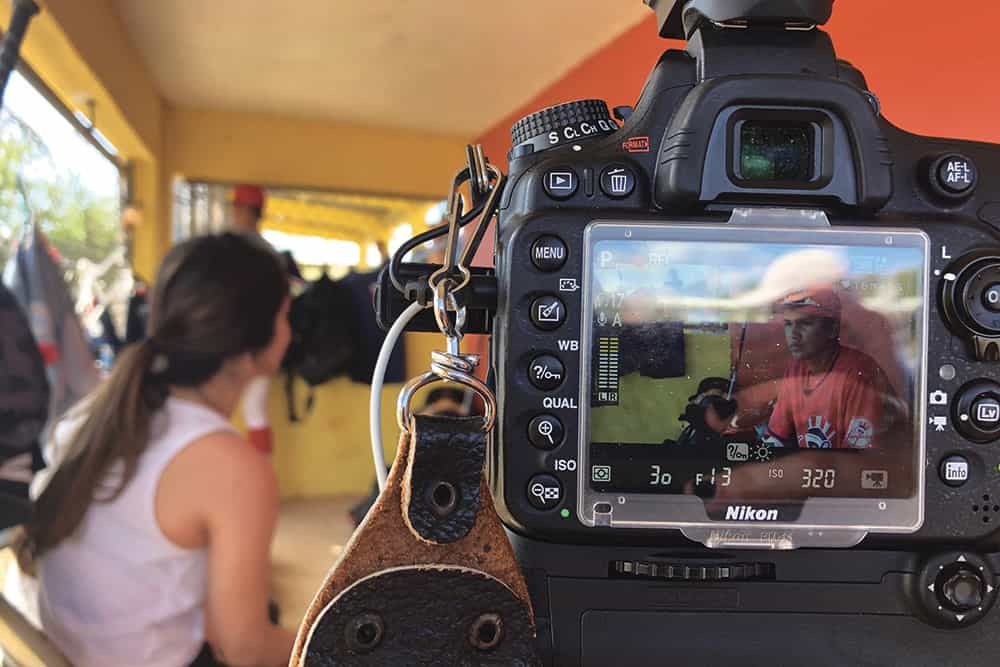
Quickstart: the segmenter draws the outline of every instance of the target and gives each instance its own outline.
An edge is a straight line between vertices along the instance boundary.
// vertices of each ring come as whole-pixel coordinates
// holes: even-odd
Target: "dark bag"
[[[357,315],[353,310],[349,291],[325,275],[310,285],[292,301],[289,315],[292,337],[281,366],[286,371],[286,394],[289,410],[289,419],[294,422],[299,421],[295,408],[294,389],[294,377],[301,377],[309,386],[309,395],[307,399],[307,414],[311,410],[314,397],[312,388],[347,372],[358,347],[353,321]]]
[[[44,465],[38,440],[47,422],[50,396],[44,362],[26,317],[12,293],[0,284],[0,422],[3,426],[0,430],[0,530],[25,522],[30,516],[28,489],[33,474]]]

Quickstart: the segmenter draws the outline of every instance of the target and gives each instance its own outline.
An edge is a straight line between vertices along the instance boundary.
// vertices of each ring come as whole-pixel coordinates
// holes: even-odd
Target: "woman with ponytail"
[[[249,447],[228,422],[244,390],[254,378],[276,372],[289,340],[287,279],[276,254],[246,235],[229,234],[195,238],[174,247],[165,258],[153,287],[148,340],[123,351],[109,378],[56,428],[51,448],[52,472],[39,477],[35,519],[25,530],[17,549],[20,570],[37,574],[39,589],[38,610],[43,629],[77,667],[182,667],[186,665],[287,665],[294,636],[268,621],[269,549],[278,511],[277,483],[268,460]]]

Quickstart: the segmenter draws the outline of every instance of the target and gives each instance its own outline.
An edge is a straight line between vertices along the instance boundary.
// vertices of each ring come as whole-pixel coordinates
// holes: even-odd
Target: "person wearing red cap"
[[[841,302],[835,291],[829,288],[818,288],[790,293],[777,304],[777,311],[783,317],[786,342],[792,359],[784,375],[767,429],[770,445],[806,448],[850,448],[865,449],[878,446],[880,436],[888,430],[882,422],[884,401],[892,391],[884,372],[873,358],[858,350],[840,344]]]
[[[247,439],[254,448],[265,454],[270,454],[273,448],[273,437],[268,410],[268,402],[270,378],[266,376],[259,376],[251,381],[245,389],[241,404],[243,416],[247,427]],[[255,185],[240,184],[233,189],[231,200],[231,222],[234,229],[247,234],[259,235],[265,200],[264,189]]]
[[[261,187],[254,185],[241,184],[234,187],[231,202],[231,218],[233,227],[240,231],[259,232],[260,222],[263,216],[265,201],[264,191]]]

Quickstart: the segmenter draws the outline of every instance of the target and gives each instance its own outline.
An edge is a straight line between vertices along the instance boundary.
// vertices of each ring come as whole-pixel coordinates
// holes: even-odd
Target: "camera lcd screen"
[[[602,224],[589,229],[584,347],[590,359],[581,397],[588,410],[581,423],[590,433],[584,474],[591,493],[699,497],[711,519],[731,518],[733,500],[803,502],[810,499],[916,499],[921,471],[926,312],[926,237],[918,232],[810,230]],[[946,425],[948,412],[941,410],[933,418]]]
[[[741,180],[762,183],[786,183],[805,184],[815,179],[816,132],[813,123],[805,122],[759,120],[747,120],[739,123],[739,167]]]

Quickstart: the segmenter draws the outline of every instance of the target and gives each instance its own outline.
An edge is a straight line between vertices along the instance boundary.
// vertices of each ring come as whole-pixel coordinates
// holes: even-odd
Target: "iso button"
[[[561,502],[563,491],[560,481],[555,477],[551,475],[542,473],[534,475],[529,481],[527,487],[527,497],[530,504],[537,509],[544,510],[548,510],[554,508]]]
[[[529,380],[533,386],[544,391],[556,389],[562,384],[565,373],[564,365],[556,356],[544,354],[535,357],[529,364],[528,373]]]
[[[538,270],[545,272],[551,272],[559,270],[565,263],[567,256],[567,248],[565,244],[560,238],[550,235],[546,235],[538,238],[531,246],[531,261]]]

